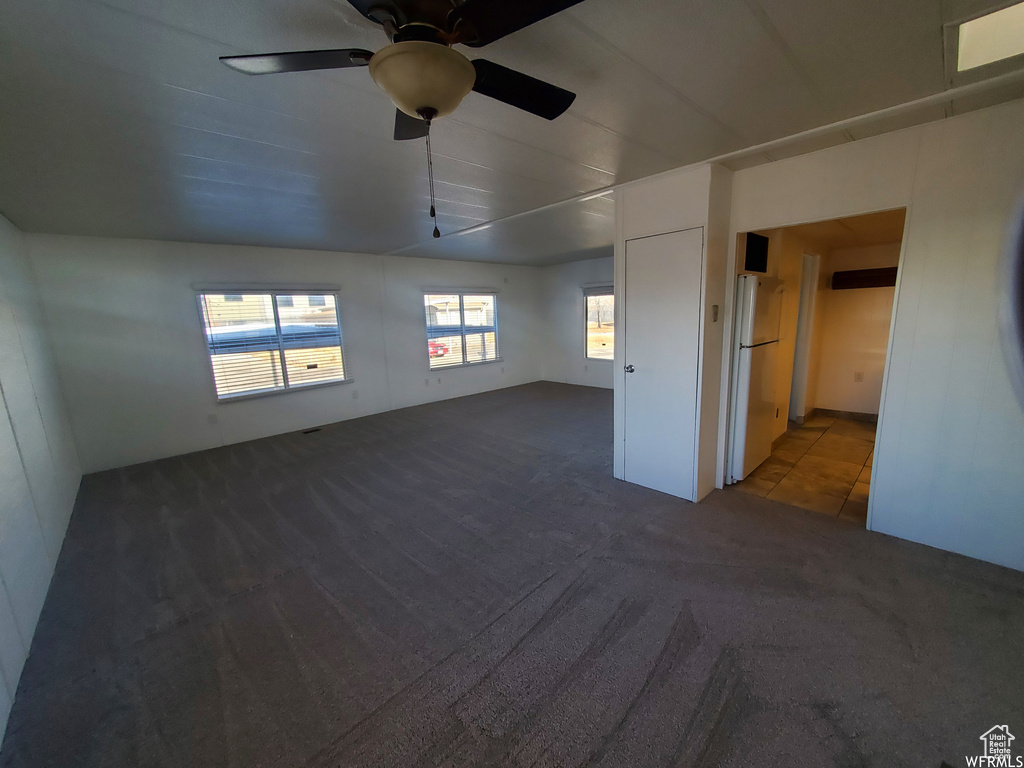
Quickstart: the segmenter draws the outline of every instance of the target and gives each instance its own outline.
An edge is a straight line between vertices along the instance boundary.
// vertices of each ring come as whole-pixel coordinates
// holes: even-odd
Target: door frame
[[[623,449],[625,437],[625,402],[626,328],[626,243],[633,241],[697,230],[701,230],[701,277],[699,307],[700,315],[699,330],[700,338],[704,339],[707,278],[707,232],[704,223],[670,230],[621,239],[621,250],[616,246],[614,292],[615,300],[614,313],[617,338],[622,338],[622,344],[616,342],[614,352],[614,423],[614,434],[621,438],[614,441],[613,476],[621,480],[625,480],[625,453]],[[694,439],[698,442],[700,431],[700,406],[702,391],[702,376],[704,352],[703,343],[698,344],[697,419]],[[616,206],[617,218],[621,213],[621,206]],[[699,445],[695,445],[695,451],[699,449]]]
[[[737,246],[740,237],[746,233],[791,227],[901,209],[905,212],[904,227],[902,232],[893,305],[886,351],[875,446],[875,457],[872,463],[871,484],[875,488],[877,468],[887,455],[889,443],[886,427],[886,404],[893,358],[893,345],[900,304],[908,240],[913,208],[909,201],[907,204],[838,213],[830,216],[749,227],[741,231],[730,229],[727,269],[733,280],[726,279],[725,320],[727,324],[723,334],[723,373],[720,394],[720,415],[716,483],[718,488],[725,488],[731,426],[732,394],[734,373],[732,355],[735,332],[735,306],[736,302],[735,277],[742,252]],[[876,494],[870,493],[868,503],[867,530],[873,530],[872,522]]]
[[[627,431],[626,391],[628,379],[623,368],[629,362],[627,348],[629,329],[626,320],[628,305],[626,297],[628,290],[628,249],[630,243],[699,231],[700,240],[699,251],[699,268],[697,345],[696,376],[694,392],[694,428],[693,432],[691,484],[688,499],[696,502],[698,494],[698,469],[702,382],[702,369],[704,353],[703,344],[705,320],[704,315],[705,302],[706,264],[706,231],[702,225],[672,231],[630,238],[623,241],[621,306],[622,310],[621,325],[616,320],[616,328],[621,327],[623,366],[615,372],[621,376],[621,387],[615,390],[621,393],[622,430],[618,432],[622,440],[617,441],[616,463],[621,463],[621,473],[614,474],[617,478],[626,480],[626,455],[625,444]],[[621,302],[616,298],[616,313]]]

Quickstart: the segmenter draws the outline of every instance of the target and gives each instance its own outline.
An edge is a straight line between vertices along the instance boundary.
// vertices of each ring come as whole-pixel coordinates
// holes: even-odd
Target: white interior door
[[[624,320],[624,361],[626,368],[624,391],[624,480],[691,500],[695,499],[695,456],[698,401],[698,362],[700,335],[703,228],[627,241],[625,261]]]

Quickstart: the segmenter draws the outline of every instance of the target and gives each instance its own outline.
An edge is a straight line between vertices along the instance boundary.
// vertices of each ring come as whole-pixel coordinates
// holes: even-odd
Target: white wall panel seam
[[[882,390],[876,432],[876,439],[870,479],[871,491],[868,502],[867,530],[875,530],[874,524],[875,510],[879,507],[881,492],[887,491],[884,506],[891,506],[894,502],[893,495],[895,486],[877,482],[879,467],[898,467],[903,437],[903,404],[906,400],[906,383],[901,393],[892,392],[891,369],[894,364],[908,363],[912,357],[917,335],[921,291],[915,291],[917,300],[912,308],[907,306],[908,297],[903,289],[911,244],[910,237],[915,221],[915,207],[913,201],[917,199],[920,182],[921,154],[924,148],[925,130],[918,133],[913,171],[913,181],[907,206],[890,323]],[[893,357],[897,342],[897,332],[901,313],[905,316],[908,312],[914,316],[909,351],[896,362]],[[888,428],[894,409],[901,417],[892,438],[886,440]],[[900,404],[897,409],[892,398],[900,398]],[[888,458],[889,453],[894,453],[893,458]]]
[[[3,401],[5,414],[10,426],[16,449],[28,491],[34,519],[44,546],[47,538],[40,517],[36,495],[29,478],[30,476],[25,461],[22,448],[17,433],[4,390],[2,378],[0,378],[0,397]],[[54,558],[48,554],[51,571],[55,563]]]
[[[27,657],[31,642],[31,638],[26,639],[22,631],[16,618],[11,623],[16,633],[21,649],[21,663],[22,665]],[[13,618],[14,611],[13,604],[11,600],[11,592],[7,585],[6,580],[1,571],[0,574],[0,587],[4,592],[9,607]],[[12,681],[7,679],[1,663],[0,666],[0,676],[4,681],[13,700],[18,684],[18,678]],[[3,723],[0,721],[0,739],[2,739],[3,733]]]
[[[78,483],[81,478],[80,461],[77,450],[77,445],[74,441],[74,436],[70,428],[70,413],[52,339],[50,323],[42,297],[42,292],[35,269],[35,264],[29,251],[30,247],[26,237],[25,242],[25,261],[32,283],[32,287],[38,299],[39,324],[45,346],[45,352],[49,357],[51,364],[49,373],[54,377],[54,385],[53,390],[57,398],[55,405],[58,419],[63,418],[68,434],[71,438],[71,446],[74,450],[74,474],[78,474]],[[47,431],[48,445],[51,437]],[[56,473],[56,463],[53,469]],[[77,497],[77,483],[75,495]],[[51,447],[51,458],[53,452]]]
[[[18,340],[32,393],[33,404],[38,415],[40,428],[42,432],[50,462],[50,470],[55,479],[57,471],[50,438],[39,402],[39,398],[35,380],[31,373],[31,369],[28,363],[29,358],[22,333],[22,327],[23,323],[18,320],[16,305],[8,295],[8,301],[11,306]],[[37,492],[33,487],[32,477],[28,473],[23,455],[22,464],[26,474],[26,479],[32,498],[34,510],[43,535],[43,543],[49,548],[54,547],[53,551],[48,551],[51,562],[51,566],[55,565],[61,542],[51,542],[44,528],[40,514],[39,503],[36,496]],[[18,437],[18,429],[11,418],[11,429],[18,447],[19,455],[21,455],[21,444]],[[45,340],[48,348],[49,340],[43,328]],[[32,287],[38,293],[38,289],[33,282]],[[42,321],[41,306],[40,307],[40,321]]]
[[[968,286],[967,279],[972,265],[969,257],[959,261],[957,288],[957,301],[955,309],[950,305],[949,311],[952,316],[957,318],[955,330],[951,339],[950,357],[955,359],[957,348],[963,332],[963,324],[961,320],[964,312]],[[951,400],[956,400],[956,395],[952,390],[957,364],[948,365],[945,372],[941,400],[944,408],[948,409]],[[976,194],[964,196],[971,201],[970,207],[972,225],[968,241],[973,241],[976,235],[977,214],[980,197]],[[941,486],[933,482],[928,491],[928,507],[934,507],[937,493],[942,494]],[[973,428],[972,446],[977,444],[977,435],[981,425],[976,419]],[[952,421],[946,418],[940,427],[940,433],[948,433]],[[960,505],[960,526],[962,529],[965,497],[961,494]],[[971,469],[973,470],[977,452],[971,449],[970,454]],[[963,435],[951,435],[950,439],[963,440]]]

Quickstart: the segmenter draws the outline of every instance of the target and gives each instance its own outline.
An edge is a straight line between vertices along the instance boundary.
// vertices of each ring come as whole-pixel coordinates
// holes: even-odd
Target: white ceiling
[[[906,209],[895,209],[875,213],[792,226],[784,228],[785,232],[796,236],[824,251],[839,249],[891,244],[902,242],[906,213]]]
[[[942,25],[998,4],[998,0],[643,0],[591,0],[468,55],[490,59],[578,92],[572,109],[553,124],[472,93],[453,116],[437,123],[433,133],[441,241],[430,240],[424,144],[391,140],[394,109],[362,69],[246,78],[217,62],[220,55],[336,47],[381,48],[387,38],[344,0],[4,0],[0,13],[0,212],[26,231],[266,245],[540,264],[582,258],[612,242],[612,204],[605,198],[553,204],[668,169],[696,162],[937,93],[945,89]],[[914,120],[935,119],[958,108],[940,103],[915,113]],[[746,164],[778,158],[782,148],[746,158]],[[827,139],[829,143],[863,138],[850,129]],[[999,92],[999,100],[1021,96],[1020,85]],[[964,109],[988,103],[976,96]]]

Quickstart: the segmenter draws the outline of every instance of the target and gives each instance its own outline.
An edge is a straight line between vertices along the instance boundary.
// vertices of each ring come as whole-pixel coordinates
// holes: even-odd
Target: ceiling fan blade
[[[232,69],[250,75],[257,75],[366,66],[374,52],[361,49],[334,49],[322,50],[220,57],[220,61]]]
[[[549,120],[553,120],[565,112],[576,98],[576,94],[532,77],[483,59],[477,59],[472,62],[476,72],[476,80],[473,90],[479,93]]]
[[[577,4],[583,0],[467,0],[452,11],[449,17],[450,28],[455,32],[458,41],[472,47],[481,47]]]
[[[380,24],[384,18],[390,17],[400,24],[405,22],[406,18],[398,4],[389,0],[348,0],[349,4],[353,6],[358,12],[371,21]]]
[[[414,118],[401,111],[396,109],[396,115],[394,133],[394,137],[395,141],[410,140],[424,138],[427,134],[427,126],[425,121],[418,118]]]

